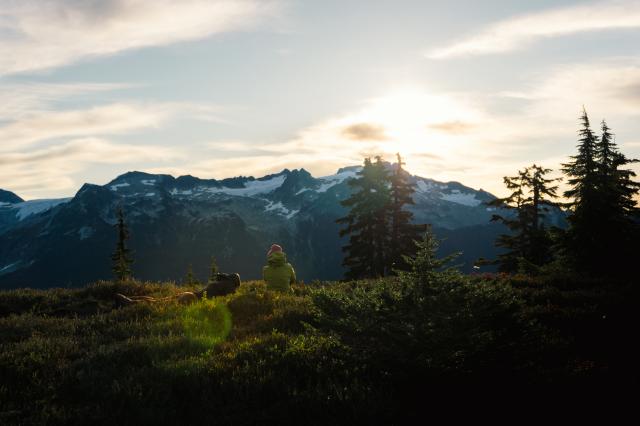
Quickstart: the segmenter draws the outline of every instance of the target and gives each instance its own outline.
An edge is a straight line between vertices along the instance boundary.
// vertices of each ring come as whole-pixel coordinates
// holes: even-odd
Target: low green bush
[[[246,282],[233,294],[182,306],[172,298],[159,302],[118,306],[115,293],[168,297],[186,290],[171,283],[98,283],[83,289],[19,290],[0,292],[0,424],[254,424],[403,423],[430,391],[441,392],[446,385],[530,385],[536,383],[574,383],[598,386],[626,383],[639,379],[633,342],[638,293],[636,286],[555,286],[551,278],[498,275],[463,276],[425,258],[414,270],[392,278],[296,286],[287,294],[267,292],[263,282]]]

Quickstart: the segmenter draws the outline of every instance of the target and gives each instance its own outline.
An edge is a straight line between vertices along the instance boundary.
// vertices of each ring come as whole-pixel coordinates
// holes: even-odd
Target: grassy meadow
[[[235,294],[185,305],[173,301],[117,306],[115,293],[168,297],[190,289],[170,283],[100,282],[82,289],[18,290],[0,292],[0,424],[144,424],[393,423],[425,410],[423,399],[433,391],[460,385],[468,389],[482,386],[614,385],[638,382],[632,340],[638,290],[630,285],[570,279],[498,275],[453,276],[432,287],[418,290],[399,278],[338,283],[319,282],[295,286],[290,294],[271,293],[261,281],[244,282]]]

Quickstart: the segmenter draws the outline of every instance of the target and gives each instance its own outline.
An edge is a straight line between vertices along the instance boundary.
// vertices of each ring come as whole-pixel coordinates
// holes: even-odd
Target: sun
[[[380,151],[380,154],[387,156],[400,152],[407,157],[418,154],[444,158],[449,157],[463,146],[466,140],[465,134],[471,131],[478,118],[472,109],[452,96],[427,93],[419,88],[407,88],[393,91],[369,101],[361,112],[347,119],[354,125],[367,126],[377,129],[376,137],[371,140],[371,147]]]

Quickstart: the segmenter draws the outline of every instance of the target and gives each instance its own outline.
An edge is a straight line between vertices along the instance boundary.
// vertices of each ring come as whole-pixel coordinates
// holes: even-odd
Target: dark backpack
[[[210,283],[202,290],[196,294],[200,299],[206,291],[206,297],[211,298],[217,296],[221,296],[233,293],[240,285],[240,276],[236,273],[231,274],[221,273],[216,273],[215,280]]]

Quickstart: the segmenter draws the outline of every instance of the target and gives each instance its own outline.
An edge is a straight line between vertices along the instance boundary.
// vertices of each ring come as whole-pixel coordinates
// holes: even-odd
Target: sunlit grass
[[[219,301],[202,298],[202,299],[184,308],[182,315],[182,323],[186,337],[194,341],[207,345],[215,345],[225,340],[231,331],[232,325],[232,319],[230,311],[225,304]]]

